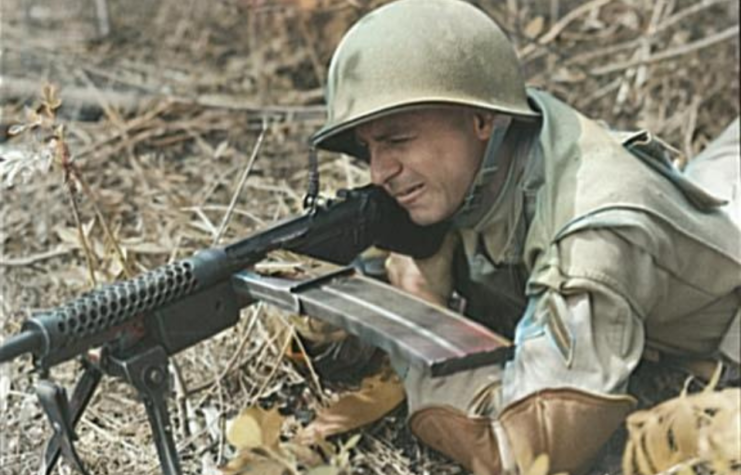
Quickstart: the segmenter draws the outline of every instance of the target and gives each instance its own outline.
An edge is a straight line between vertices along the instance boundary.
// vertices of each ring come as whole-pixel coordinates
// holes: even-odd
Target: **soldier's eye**
[[[388,138],[388,142],[392,144],[401,144],[407,142],[409,142],[413,137],[411,136],[406,135],[402,136],[395,136]]]

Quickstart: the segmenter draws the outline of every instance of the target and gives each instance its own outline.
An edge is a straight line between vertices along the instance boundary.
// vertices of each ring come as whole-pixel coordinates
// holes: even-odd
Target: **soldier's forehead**
[[[412,128],[417,121],[414,112],[407,111],[391,115],[381,117],[360,125],[355,130],[356,134],[362,136],[369,136],[386,135]]]
[[[355,131],[357,135],[377,135],[381,134],[386,135],[399,131],[406,131],[417,128],[420,124],[434,122],[449,120],[457,114],[467,109],[455,106],[446,106],[427,107],[419,109],[404,110],[375,119],[360,125],[356,127]]]

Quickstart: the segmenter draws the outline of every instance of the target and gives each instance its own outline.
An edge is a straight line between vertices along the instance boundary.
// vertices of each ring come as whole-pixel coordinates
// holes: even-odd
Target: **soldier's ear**
[[[480,140],[488,140],[490,137],[493,131],[495,120],[495,114],[490,112],[476,111],[474,115],[475,132],[477,136]]]

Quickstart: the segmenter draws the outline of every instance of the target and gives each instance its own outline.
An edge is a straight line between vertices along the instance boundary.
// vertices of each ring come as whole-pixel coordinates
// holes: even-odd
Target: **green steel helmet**
[[[446,104],[467,106],[524,117],[534,117],[538,115],[529,107],[519,63],[512,45],[498,25],[481,10],[461,0],[400,0],[373,11],[361,19],[347,32],[338,46],[330,63],[326,93],[328,112],[326,124],[310,138],[313,145],[319,148],[363,157],[363,153],[352,135],[353,128],[368,121],[406,109]]]

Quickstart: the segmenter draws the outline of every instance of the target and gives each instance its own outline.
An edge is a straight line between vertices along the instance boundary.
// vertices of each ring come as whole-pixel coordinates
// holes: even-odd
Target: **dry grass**
[[[112,34],[98,38],[92,0],[2,0],[2,82],[0,89],[3,130],[21,115],[21,106],[37,95],[44,80],[60,84],[73,155],[100,198],[103,209],[137,271],[150,268],[212,244],[262,128],[266,128],[265,142],[238,200],[222,241],[234,240],[278,218],[298,213],[305,184],[306,137],[321,124],[321,95],[325,65],[345,26],[382,0],[228,0],[217,2],[186,0],[109,0]],[[647,127],[691,157],[739,113],[738,2],[727,0],[612,0],[568,1],[480,0],[479,4],[506,26],[521,53],[530,82],[551,91],[593,116],[620,127]],[[283,316],[271,308],[256,306],[245,310],[238,326],[175,357],[181,376],[172,405],[178,445],[187,473],[209,473],[231,453],[224,442],[224,420],[255,399],[297,414],[314,409],[320,398],[316,387],[281,359]],[[59,175],[46,174],[2,192],[0,218],[0,335],[15,333],[30,312],[58,304],[86,287],[83,255],[68,234],[75,226]],[[106,380],[79,426],[79,450],[95,474],[158,473],[157,460],[144,412],[131,389],[118,381]],[[38,463],[43,440],[50,432],[31,391],[30,361],[24,359],[0,368],[0,473],[31,474]],[[359,474],[460,473],[458,468],[417,445],[403,426],[402,413],[365,430],[351,462]],[[359,164],[337,156],[321,156],[325,190],[364,183],[368,172]],[[90,231],[104,280],[115,278],[120,271],[105,244],[99,224]],[[54,377],[70,385],[78,368],[71,362],[55,370]],[[93,214],[90,203],[81,202],[81,214],[91,221]],[[16,139],[0,143],[0,152],[22,145]]]

